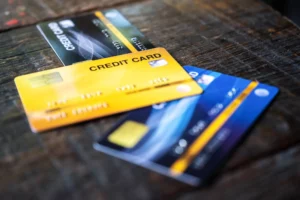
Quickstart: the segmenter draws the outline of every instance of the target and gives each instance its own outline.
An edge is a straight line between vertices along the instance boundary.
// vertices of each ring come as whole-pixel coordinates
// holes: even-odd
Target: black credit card
[[[114,9],[110,9],[102,12],[98,11],[87,15],[66,19],[58,20],[50,22],[45,22],[37,25],[38,28],[62,62],[65,65],[69,65],[88,60],[95,60],[123,54],[132,53],[153,48],[155,48],[138,29],[134,26],[118,11]]]

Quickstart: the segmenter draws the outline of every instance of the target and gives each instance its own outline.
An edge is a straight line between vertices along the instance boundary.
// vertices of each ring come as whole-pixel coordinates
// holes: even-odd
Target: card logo
[[[215,78],[212,76],[203,74],[199,80],[198,79],[198,83],[206,85],[209,85]]]
[[[155,68],[158,67],[164,66],[168,64],[168,62],[164,59],[160,59],[158,60],[150,61],[149,63],[151,67]]]
[[[115,18],[119,15],[117,13],[113,12],[109,12],[105,14],[105,17],[110,18]]]
[[[59,24],[64,28],[71,28],[75,26],[75,24],[70,20],[62,20],[64,21],[60,21]]]
[[[261,97],[265,97],[269,96],[269,91],[265,89],[261,88],[257,89],[253,92],[258,96]]]

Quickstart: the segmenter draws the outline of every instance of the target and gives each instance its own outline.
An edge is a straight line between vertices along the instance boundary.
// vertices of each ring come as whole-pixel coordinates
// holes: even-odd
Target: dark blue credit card
[[[97,11],[93,13],[81,16],[70,18],[61,19],[49,22],[44,22],[37,25],[37,27],[64,65],[70,65],[78,62],[82,62],[88,60],[94,60],[141,51],[154,48],[154,47],[142,33],[134,26],[117,10],[113,9],[102,11]]]
[[[145,167],[160,173],[192,185],[199,185],[206,181],[215,171],[221,164],[249,128],[262,113],[271,102],[279,90],[275,87],[244,79],[190,66],[183,67],[205,91],[200,95],[189,97],[136,110],[130,112],[121,120],[102,138],[94,145],[95,149]]]

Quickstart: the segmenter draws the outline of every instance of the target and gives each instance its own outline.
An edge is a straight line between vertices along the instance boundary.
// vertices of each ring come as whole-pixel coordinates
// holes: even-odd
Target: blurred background
[[[287,17],[299,26],[300,26],[300,0],[262,0],[265,2],[281,13],[285,16]]]

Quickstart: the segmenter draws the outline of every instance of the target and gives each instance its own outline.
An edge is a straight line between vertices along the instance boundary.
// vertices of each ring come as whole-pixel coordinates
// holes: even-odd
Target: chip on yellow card
[[[108,140],[113,143],[126,148],[131,148],[135,146],[143,137],[148,131],[148,127],[145,125],[144,124],[133,121],[127,121],[124,123],[108,137]]]
[[[198,94],[202,93],[202,90],[166,50],[162,48],[156,48],[149,50],[92,61],[88,61],[64,67],[34,73],[17,77],[15,82],[31,127],[32,131],[39,132],[95,118],[109,115],[143,107],[154,104]]]

